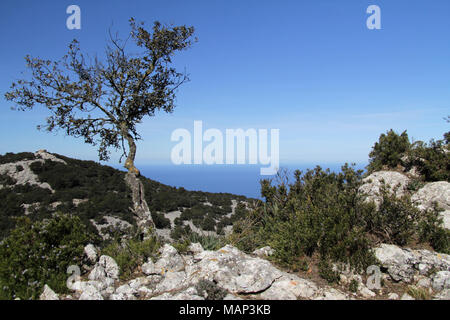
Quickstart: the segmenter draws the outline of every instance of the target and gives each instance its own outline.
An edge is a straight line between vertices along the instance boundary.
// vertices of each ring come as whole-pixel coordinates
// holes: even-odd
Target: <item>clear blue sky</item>
[[[0,88],[0,153],[38,150],[44,148],[50,151],[82,159],[97,159],[96,149],[74,138],[37,131],[35,126],[45,121],[46,109],[38,107],[31,112],[10,111],[10,104],[4,98],[4,93],[25,68],[24,55],[29,55],[58,60],[66,53],[68,43],[74,38],[79,39],[82,49],[91,54],[102,53],[107,36],[109,26],[126,36],[129,30],[127,21],[132,16],[150,26],[153,21],[194,26],[199,40],[193,48],[180,54],[176,60],[177,66],[187,69],[192,81],[180,88],[175,113],[168,115],[161,114],[139,125],[143,140],[138,143],[137,164],[169,163],[172,143],[169,136],[176,127],[192,130],[194,120],[202,120],[205,128],[280,128],[280,157],[283,164],[354,162],[365,163],[371,147],[381,133],[391,128],[400,131],[407,129],[411,137],[422,140],[441,137],[449,126],[442,118],[450,113],[450,0],[409,0],[381,1],[347,0],[269,1],[255,0],[161,1],[40,1],[2,0],[0,4],[1,65]],[[82,30],[67,30],[66,25],[66,7],[75,3],[81,7]],[[382,30],[367,30],[366,25],[366,8],[372,4],[380,5]],[[115,163],[119,156],[113,155],[110,163]]]

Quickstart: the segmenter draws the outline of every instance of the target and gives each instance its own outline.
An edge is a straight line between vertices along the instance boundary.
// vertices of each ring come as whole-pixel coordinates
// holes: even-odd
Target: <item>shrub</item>
[[[378,142],[376,142],[371,151],[369,155],[370,158],[368,168],[369,173],[379,170],[383,169],[383,167],[394,168],[398,166],[403,164],[402,158],[410,149],[411,145],[406,131],[402,132],[400,135],[395,132],[391,129],[385,134],[381,134]]]
[[[409,163],[409,167],[415,166],[426,181],[450,181],[450,155],[448,151],[449,142],[444,140],[438,140],[436,141],[432,139],[428,144],[421,141],[418,141],[414,143],[408,155]]]
[[[402,246],[410,242],[417,233],[417,229],[421,214],[420,210],[412,204],[408,195],[399,198],[395,196],[395,191],[398,187],[394,187],[393,193],[384,183],[380,189],[380,202],[377,209],[373,208],[367,211],[364,220],[367,232],[376,236],[381,242],[390,243]]]
[[[47,284],[57,292],[66,293],[67,267],[71,265],[81,265],[84,245],[92,241],[92,235],[88,234],[85,227],[78,217],[61,214],[57,214],[51,219],[35,222],[26,217],[18,219],[17,226],[0,244],[0,299],[13,299],[18,297],[22,299],[35,299],[40,295],[43,285]]]
[[[150,238],[142,241],[138,239],[132,239],[124,241],[117,239],[111,243],[102,250],[102,254],[110,256],[116,261],[120,269],[120,278],[123,280],[128,280],[136,270],[138,266],[146,262],[150,258],[154,259],[156,257],[160,244],[156,238]]]

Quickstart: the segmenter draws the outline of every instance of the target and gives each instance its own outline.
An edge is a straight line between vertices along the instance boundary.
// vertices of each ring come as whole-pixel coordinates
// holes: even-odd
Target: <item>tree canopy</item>
[[[62,128],[67,135],[83,138],[86,143],[98,146],[98,153],[100,160],[108,160],[110,147],[121,150],[127,158],[125,166],[130,172],[139,173],[134,164],[136,149],[135,141],[141,138],[135,126],[146,116],[154,116],[156,111],[172,112],[175,106],[176,89],[188,79],[188,74],[179,72],[172,66],[172,59],[175,53],[189,48],[196,40],[193,27],[179,26],[167,26],[155,21],[151,30],[146,30],[143,23],[137,23],[132,17],[129,21],[131,30],[127,39],[123,40],[109,33],[110,37],[106,47],[104,59],[90,58],[81,52],[79,41],[74,40],[70,43],[67,54],[59,61],[44,60],[26,55],[27,68],[31,71],[31,79],[22,79],[12,83],[10,91],[5,94],[6,99],[15,103],[15,109],[24,110],[33,108],[36,104],[45,106],[50,112],[45,124],[37,127],[52,131]],[[127,43],[130,38],[134,41],[133,53],[128,52]],[[128,145],[128,154],[125,147],[125,141]],[[134,52],[135,47],[139,52]]]

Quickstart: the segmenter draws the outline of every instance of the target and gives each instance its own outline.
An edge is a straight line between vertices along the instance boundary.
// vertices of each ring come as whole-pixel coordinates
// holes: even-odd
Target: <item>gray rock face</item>
[[[434,275],[432,279],[432,288],[437,291],[440,291],[444,289],[450,289],[450,271],[440,271],[435,274]]]
[[[367,194],[367,200],[372,201],[379,205],[381,197],[379,195],[382,186],[384,181],[386,186],[390,187],[390,191],[393,192],[395,187],[399,186],[395,193],[396,196],[400,197],[404,195],[408,184],[410,180],[407,176],[401,173],[394,171],[378,171],[373,173],[367,177],[363,180],[364,184],[360,187],[359,191],[364,194]]]
[[[253,258],[243,253],[234,247],[228,245],[217,251],[204,251],[194,256],[194,260],[198,262],[188,268],[188,273],[193,275],[199,279],[198,275],[205,279],[216,282],[217,285],[227,290],[231,293],[256,293],[267,289],[276,279],[281,277],[282,273],[267,261],[259,258]]]
[[[305,299],[313,297],[318,291],[318,287],[311,281],[304,279],[298,277],[294,275],[290,275],[286,273],[280,278],[271,285],[270,288],[263,292],[259,297],[265,300],[298,300],[300,297]]]
[[[274,250],[269,246],[265,246],[265,247],[260,248],[253,251],[253,254],[259,257],[265,257],[270,256],[274,254]]]
[[[387,268],[387,271],[393,280],[397,281],[401,281],[409,283],[413,281],[415,275],[420,274],[425,275],[432,270],[438,270],[445,271],[450,270],[450,255],[440,254],[426,250],[413,250],[399,247],[394,245],[383,244],[374,250],[375,255],[381,263],[383,267]]]
[[[413,194],[411,198],[412,202],[416,204],[420,210],[424,210],[429,209],[433,207],[433,203],[436,202],[439,207],[444,210],[441,214],[444,224],[444,228],[450,229],[450,183],[446,181],[440,181],[436,182],[428,183],[414,194]]]
[[[90,244],[89,244],[84,247],[84,253],[87,258],[90,261],[88,262],[95,263],[97,260],[97,250],[94,245]]]
[[[45,283],[44,288],[42,293],[40,296],[40,300],[59,300],[59,296],[46,284]]]
[[[100,291],[110,287],[114,286],[115,282],[119,277],[119,268],[117,264],[114,259],[106,255],[102,255],[99,260],[90,273],[88,277],[91,282],[96,284],[95,287]],[[85,292],[84,288],[79,290]],[[91,290],[89,294],[91,295]]]

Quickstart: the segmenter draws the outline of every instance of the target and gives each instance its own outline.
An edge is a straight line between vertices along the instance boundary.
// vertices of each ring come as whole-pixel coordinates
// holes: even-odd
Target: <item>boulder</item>
[[[450,289],[450,271],[439,271],[433,275],[431,285],[434,290],[439,291],[443,290],[444,289]]]
[[[265,246],[265,247],[260,248],[253,251],[252,253],[257,256],[260,257],[265,257],[270,256],[274,254],[274,250],[269,246]]]
[[[445,254],[441,254],[426,250],[414,250],[406,248],[401,248],[394,245],[382,244],[374,250],[374,252],[376,257],[387,271],[393,280],[409,283],[413,281],[415,274],[427,275],[432,270],[445,271],[450,270],[450,256]]]
[[[424,210],[430,209],[433,207],[433,203],[437,203],[438,207],[445,210],[439,214],[443,217],[444,228],[450,229],[450,183],[445,181],[440,181],[438,182],[434,182],[428,183],[423,187],[413,194],[411,198],[412,202],[417,205],[419,209]]]
[[[398,189],[396,189],[395,195],[399,197],[403,196],[410,181],[410,179],[404,174],[394,171],[378,171],[373,173],[367,177],[362,180],[364,184],[360,187],[359,192],[367,195],[367,200],[374,201],[377,205],[381,202],[380,191],[383,183],[390,188],[390,192],[393,192],[398,185]]]
[[[84,247],[84,253],[87,258],[89,262],[94,263],[97,261],[97,250],[94,245],[90,244],[89,244]]]
[[[40,300],[59,300],[59,296],[46,284],[45,283],[44,288],[42,293],[40,296]]]

